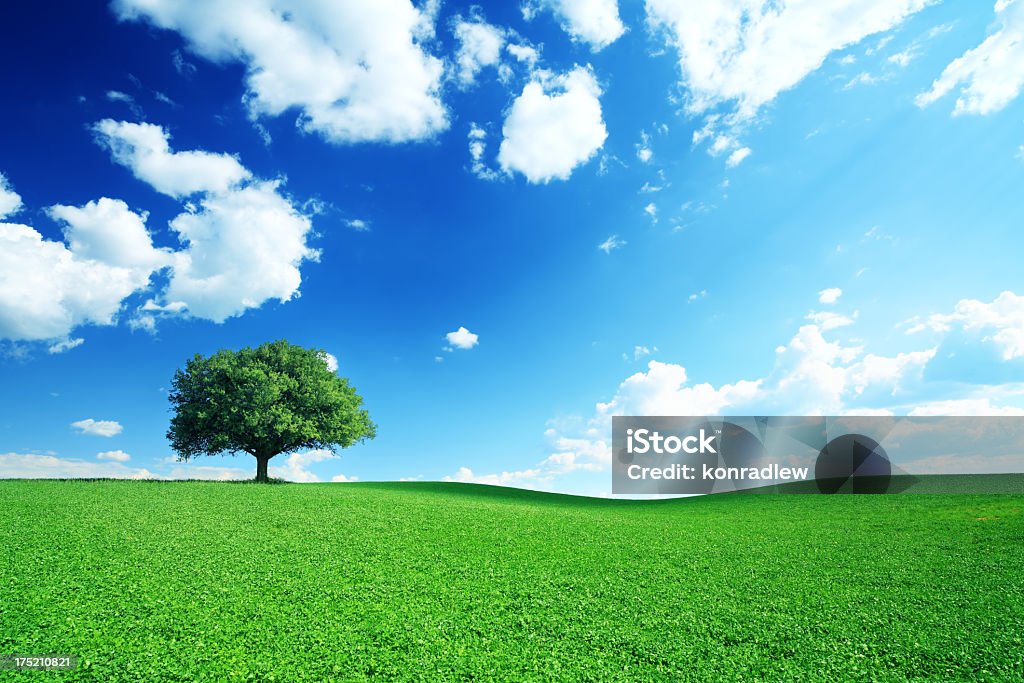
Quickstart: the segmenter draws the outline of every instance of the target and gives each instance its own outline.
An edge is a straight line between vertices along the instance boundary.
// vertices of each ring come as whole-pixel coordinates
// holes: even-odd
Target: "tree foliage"
[[[324,351],[300,347],[280,340],[252,348],[219,351],[208,357],[197,354],[175,373],[169,398],[174,413],[167,436],[175,452],[185,460],[198,456],[245,452],[257,458],[257,480],[266,481],[267,461],[276,455],[304,449],[338,449],[374,437],[376,428],[362,404],[362,399],[348,381],[329,369]]]

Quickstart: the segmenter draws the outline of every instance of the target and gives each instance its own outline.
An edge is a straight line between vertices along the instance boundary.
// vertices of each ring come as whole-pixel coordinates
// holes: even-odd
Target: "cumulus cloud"
[[[720,104],[731,103],[738,118],[748,118],[822,65],[829,54],[860,41],[867,36],[889,30],[929,4],[933,0],[828,0],[780,3],[773,0],[725,0],[713,3],[684,0],[646,0],[648,26],[661,34],[677,52],[683,85],[688,92],[688,108],[693,112],[704,112]]]
[[[746,401],[758,393],[761,381],[744,381],[715,387],[708,383],[690,385],[686,368],[680,365],[650,360],[646,372],[637,372],[624,380],[611,400],[597,405],[597,415],[604,417],[621,414],[654,415],[705,415],[717,414],[725,407]]]
[[[523,16],[530,21],[540,10],[548,9],[552,11],[560,22],[563,29],[575,40],[588,43],[594,52],[600,51],[618,39],[626,30],[619,16],[617,0],[527,0],[523,5]]]
[[[170,149],[168,133],[160,126],[148,123],[132,123],[105,119],[93,126],[98,140],[109,151],[116,162],[132,170],[135,176],[161,193],[177,198],[188,196],[200,192],[224,192],[251,176],[250,172],[233,156],[202,151],[175,152]]]
[[[358,481],[360,477],[354,476],[350,476],[343,474],[340,474],[332,476],[331,481],[336,483],[353,482]]]
[[[0,454],[0,476],[7,478],[95,478],[144,479],[161,478],[145,468],[130,468],[119,462],[101,462],[63,458],[51,455],[14,453]]]
[[[461,466],[455,473],[444,477],[442,481],[452,482],[486,484],[497,486],[514,486],[522,488],[535,488],[541,471],[535,469],[511,472],[507,471],[494,474],[475,474],[471,468]]]
[[[106,451],[97,453],[97,460],[104,460],[120,462],[126,462],[131,459],[131,455],[122,450],[115,450],[111,451]]]
[[[497,180],[501,175],[495,170],[489,167],[484,159],[487,146],[486,140],[487,136],[486,130],[474,122],[470,124],[470,128],[467,134],[469,152],[471,159],[471,172],[478,177],[484,180]]]
[[[332,354],[325,352],[323,352],[320,354],[330,372],[337,372],[339,366],[337,358]]]
[[[88,418],[71,423],[71,427],[83,434],[106,437],[112,437],[120,434],[123,430],[122,426],[118,421],[104,420],[96,420],[92,418]]]
[[[169,225],[183,246],[177,250],[155,247],[146,226],[147,214],[133,212],[123,201],[104,198],[79,206],[56,205],[48,209],[48,216],[63,224],[64,242],[46,240],[34,227],[0,222],[0,338],[19,340],[54,340],[50,352],[68,350],[70,331],[84,324],[108,325],[116,323],[129,296],[148,289],[153,273],[169,268],[167,284],[134,312],[129,322],[133,328],[154,331],[158,316],[185,315],[221,322],[271,300],[285,302],[297,295],[301,282],[300,267],[303,262],[320,256],[305,243],[311,232],[311,219],[280,191],[281,181],[257,179],[231,155],[194,151],[172,151],[166,133],[160,126],[103,120],[95,126],[98,141],[110,151],[115,161],[128,167],[136,177],[173,198],[191,198]]]
[[[251,470],[234,467],[199,465],[194,465],[190,463],[182,463],[174,466],[166,476],[160,478],[175,480],[185,480],[189,479],[221,481],[237,481],[253,479],[255,473]]]
[[[532,46],[526,44],[510,43],[506,46],[506,50],[519,62],[524,64],[528,67],[532,68],[539,58],[539,53],[537,49]]]
[[[474,84],[477,74],[485,67],[497,67],[500,62],[503,48],[505,44],[505,31],[478,18],[466,20],[459,16],[455,21],[453,32],[458,43],[455,60],[458,67],[457,76],[460,84],[464,87]]]
[[[846,344],[825,334],[841,325],[829,324],[834,318],[808,314],[816,322],[801,326],[787,344],[776,347],[774,366],[760,377],[718,384],[692,382],[686,368],[680,364],[650,360],[644,370],[632,374],[620,383],[609,400],[597,403],[588,419],[562,421],[545,432],[552,447],[550,455],[530,469],[481,475],[466,467],[448,479],[534,488],[550,488],[556,479],[573,472],[606,471],[611,465],[611,417],[620,415],[814,415],[1024,415],[1024,408],[997,405],[990,399],[994,387],[981,387],[953,399],[913,400],[929,389],[924,371],[937,355],[937,346],[887,355],[866,352],[863,346]],[[963,324],[968,310],[975,320],[1006,322],[1008,301],[1016,311],[1017,300],[1003,295],[992,304],[963,306],[954,323]],[[1020,387],[1007,386],[1003,394],[1020,395]],[[636,347],[634,358],[645,356],[643,347]]]
[[[862,346],[850,346],[824,336],[834,325],[807,324],[800,327],[787,344],[777,347],[774,367],[760,377],[717,384],[691,381],[687,368],[680,364],[650,360],[644,370],[632,374],[620,383],[609,400],[597,403],[592,414],[580,424],[548,429],[547,435],[554,451],[536,467],[542,477],[557,477],[575,471],[602,471],[610,466],[611,417],[618,415],[663,415],[794,414],[798,415],[891,414],[889,406],[870,405],[872,401],[895,401],[922,382],[924,369],[935,356],[936,348],[884,356],[866,352]],[[637,359],[643,356],[643,347],[638,347],[633,356]]]
[[[0,337],[15,340],[65,340],[73,328],[85,324],[108,325],[115,322],[123,300],[134,292],[147,286],[152,272],[167,260],[166,253],[154,248],[145,226],[146,215],[132,212],[123,201],[104,198],[81,207],[55,206],[48,211],[52,217],[64,223],[65,242],[46,240],[36,229],[26,225],[0,223]]]
[[[295,482],[319,482],[320,478],[314,473],[308,469],[310,465],[328,460],[339,459],[338,455],[328,450],[321,449],[294,453],[276,458],[272,463],[283,457],[283,464],[271,465],[268,469],[269,476]]]
[[[56,205],[47,210],[50,217],[64,224],[64,237],[70,252],[83,261],[91,261],[133,271],[137,275],[138,287],[144,286],[151,272],[169,262],[167,251],[155,248],[146,227],[147,213],[133,213],[123,201],[102,198],[79,207]]]
[[[22,204],[21,197],[13,190],[4,174],[0,173],[0,219],[7,217],[16,213],[21,209]]]
[[[539,70],[513,103],[504,122],[503,131],[504,138],[499,149],[498,162],[506,172],[521,172],[531,183],[546,183],[554,179],[567,179],[575,168],[592,158],[603,145],[607,135],[600,102],[601,89],[589,68],[577,67],[567,73],[558,76]]]
[[[318,253],[307,246],[306,241],[311,229],[311,221],[279,192],[279,181],[259,181],[228,193],[206,195],[198,206],[179,215],[169,223],[186,248],[174,254],[171,277],[163,296],[166,303],[183,302],[189,315],[220,322],[262,305],[267,300],[289,301],[297,294],[301,283],[300,265],[303,261],[318,258]]]
[[[449,348],[446,350],[451,350],[455,348],[459,349],[468,350],[478,345],[479,336],[469,331],[467,328],[460,326],[456,331],[447,333],[446,338]]]
[[[914,102],[920,107],[925,107],[959,88],[959,92],[953,111],[953,115],[970,114],[986,115],[1001,110],[1019,95],[1024,83],[1024,0],[997,0],[995,7],[997,21],[995,30],[980,44],[951,62],[934,82],[929,90],[918,95]]]
[[[841,288],[834,287],[824,289],[818,292],[818,299],[820,303],[827,304],[835,304],[843,293]]]
[[[155,315],[182,314],[222,322],[273,299],[286,303],[297,294],[301,283],[300,264],[319,255],[305,244],[311,230],[311,220],[280,192],[281,181],[257,179],[231,155],[197,151],[172,152],[167,134],[160,126],[103,120],[95,128],[100,142],[109,149],[115,161],[129,168],[139,178],[164,194],[179,198],[199,193],[198,205],[191,201],[169,225],[184,246],[165,260],[171,269],[169,283],[157,301],[150,302],[134,319],[136,327],[153,328]]]
[[[341,0],[332,3],[291,0],[210,0],[198,4],[176,0],[114,0],[113,9],[121,20],[141,21],[182,34],[190,51],[218,64],[242,64],[246,71],[246,93],[244,99],[252,118],[279,116],[292,109],[299,110],[298,127],[337,143],[373,141],[399,142],[428,139],[448,126],[447,113],[440,97],[443,62],[425,51],[423,43],[433,37],[437,2],[416,6],[409,0]]]
[[[1004,360],[1012,360],[1024,356],[1024,296],[1018,295],[1011,291],[1004,291],[989,303],[974,299],[963,299],[956,304],[952,313],[946,314],[933,314],[922,320],[918,320],[906,331],[909,335],[928,329],[938,332],[947,332],[955,327],[970,332],[978,332],[984,335],[983,339],[996,345]]]

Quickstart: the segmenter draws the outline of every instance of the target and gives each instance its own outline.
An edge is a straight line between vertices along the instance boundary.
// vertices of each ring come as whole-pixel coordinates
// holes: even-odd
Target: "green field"
[[[1024,680],[1024,495],[951,494],[873,496],[721,495],[669,501],[608,501],[458,484],[325,484],[268,486],[203,482],[21,481],[0,481],[0,653],[69,653],[83,660],[76,672],[0,672],[3,680],[185,681],[190,680],[404,680],[773,681]],[[1021,476],[994,477],[993,490],[1022,490]]]

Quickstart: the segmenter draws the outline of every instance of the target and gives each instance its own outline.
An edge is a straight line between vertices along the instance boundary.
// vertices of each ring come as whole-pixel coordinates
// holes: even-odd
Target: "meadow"
[[[81,658],[76,671],[0,672],[1,680],[150,681],[360,681],[780,681],[1023,680],[1024,668],[1024,476],[992,477],[991,488],[1005,493],[850,496],[729,494],[667,501],[627,501],[582,498],[462,484],[384,483],[258,485],[204,482],[0,481],[0,653],[68,653]]]

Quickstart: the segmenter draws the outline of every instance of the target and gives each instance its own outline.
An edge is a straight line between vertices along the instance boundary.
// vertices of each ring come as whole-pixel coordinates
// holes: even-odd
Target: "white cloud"
[[[930,402],[914,408],[908,415],[915,416],[1024,416],[1024,409],[1007,406],[994,406],[988,398],[972,398],[970,399],[956,399]]]
[[[113,9],[120,19],[143,21],[182,34],[192,52],[218,64],[242,63],[246,70],[246,93],[244,99],[251,117],[278,116],[292,109],[299,109],[298,126],[336,143],[375,141],[397,142],[428,139],[448,126],[447,113],[440,99],[443,62],[423,50],[423,43],[433,37],[437,3],[427,3],[419,8],[408,0],[339,0],[335,2],[300,2],[296,0],[209,0],[198,4],[176,0],[114,0]]]
[[[884,79],[884,77],[877,77],[868,72],[862,72],[849,80],[844,86],[845,91],[860,85],[873,85]]]
[[[922,381],[924,368],[937,352],[934,348],[888,356],[866,354],[861,346],[848,346],[826,339],[819,324],[801,326],[788,344],[777,347],[775,366],[761,378],[740,380],[717,385],[707,382],[696,384],[691,382],[686,368],[679,364],[650,360],[645,371],[636,372],[621,382],[610,400],[597,403],[593,414],[582,424],[547,431],[556,451],[537,467],[543,476],[560,476],[577,469],[604,470],[610,463],[611,418],[616,415],[672,415],[775,414],[820,415],[886,413],[893,412],[886,406],[863,406],[864,401],[882,397],[891,401]],[[563,471],[555,469],[556,461],[568,465]]]
[[[338,359],[334,355],[327,352],[321,352],[321,357],[324,361],[329,371],[333,373],[338,371],[339,366]]]
[[[537,49],[529,45],[510,43],[506,46],[506,50],[518,61],[532,68],[539,58],[539,54]]]
[[[165,302],[184,302],[189,315],[220,322],[262,305],[266,300],[288,301],[297,295],[301,282],[300,265],[305,260],[315,260],[319,254],[306,245],[311,228],[310,219],[298,211],[293,204],[279,193],[279,181],[257,181],[245,187],[222,194],[206,195],[196,207],[177,216],[169,224],[187,248],[174,254],[171,279],[163,296]]]
[[[52,344],[48,347],[48,353],[53,354],[58,354],[63,353],[78,347],[83,344],[85,340],[82,338],[69,338],[60,340]]]
[[[716,136],[709,148],[709,153],[713,156],[717,156],[728,150],[736,147],[738,143],[734,138],[728,135],[721,134]],[[694,136],[694,142],[699,142],[701,139],[701,131],[695,131]]]
[[[726,161],[726,166],[730,168],[736,167],[752,154],[752,150],[748,147],[742,147],[737,149],[730,154]]]
[[[173,467],[165,479],[184,480],[189,479],[223,481],[231,481],[250,480],[254,478],[254,470],[231,467],[195,465],[189,463],[183,463]]]
[[[601,90],[594,75],[588,68],[576,67],[568,73],[556,76],[546,72],[537,72],[513,103],[504,122],[503,131],[504,138],[499,148],[498,161],[504,171],[520,171],[531,183],[545,183],[555,179],[567,179],[575,168],[592,158],[603,145],[607,135],[599,98]]]
[[[129,468],[118,462],[100,462],[61,458],[51,455],[7,453],[0,455],[0,477],[7,478],[96,478],[145,479],[160,478],[155,474],[144,468]]]
[[[946,332],[955,327],[984,334],[983,340],[993,343],[999,348],[1003,359],[1008,360],[1024,357],[1024,296],[1020,296],[1011,291],[1003,291],[991,302],[987,303],[974,299],[963,299],[956,304],[951,314],[934,314],[910,327],[906,333],[912,334],[929,328],[938,332]]]
[[[358,481],[359,477],[355,476],[348,476],[343,474],[340,474],[332,476],[331,481],[337,483],[349,482],[353,482]]]
[[[65,234],[68,244],[44,239],[38,231],[26,225],[0,223],[0,338],[19,340],[58,340],[67,338],[72,329],[83,324],[109,325],[114,323],[125,298],[148,285],[151,272],[167,259],[165,253],[154,248],[145,227],[146,215],[133,213],[124,202],[103,198],[80,207],[56,206],[50,209],[51,216],[65,223]]]
[[[643,210],[644,214],[648,216],[652,221],[652,222],[657,223],[657,207],[655,203],[651,202],[646,205]]]
[[[986,115],[1001,110],[1019,95],[1024,83],[1024,0],[996,0],[997,28],[983,42],[951,62],[934,82],[929,90],[918,95],[914,102],[920,107],[926,107],[958,88],[959,92],[953,111],[953,115],[970,114]]]
[[[445,334],[449,347],[467,350],[472,348],[478,345],[479,336],[469,331],[467,328],[460,326],[456,331]]]
[[[593,414],[584,421],[563,421],[545,432],[552,445],[552,453],[532,468],[520,471],[480,475],[465,467],[448,479],[537,488],[552,488],[555,480],[571,473],[605,471],[610,465],[611,418],[616,415],[727,415],[731,414],[854,415],[973,415],[1024,415],[1024,409],[995,405],[988,396],[910,403],[906,397],[920,396],[927,387],[924,370],[937,354],[937,347],[882,356],[826,338],[824,325],[810,324],[801,326],[787,344],[777,347],[774,367],[760,378],[715,385],[707,382],[693,385],[683,365],[649,360],[646,370],[632,374],[620,383],[609,401],[596,403]],[[1020,395],[1020,387],[1007,387],[1012,395]],[[990,395],[995,387],[981,387],[980,391]],[[643,356],[643,347],[637,347],[634,356]]]
[[[633,360],[638,360],[643,357],[651,355],[652,351],[650,348],[642,345],[635,345],[633,351]],[[654,347],[654,351],[657,351],[657,347]]]
[[[16,213],[21,209],[22,205],[21,197],[13,190],[4,174],[0,172],[0,219],[7,217]]]
[[[268,466],[268,476],[295,482],[320,482],[319,477],[308,469],[309,465],[328,460],[339,459],[338,455],[328,450],[320,449],[300,452],[278,457],[270,461],[273,463],[283,458],[283,464]]]
[[[688,109],[699,114],[721,104],[731,103],[738,119],[749,119],[781,93],[794,87],[806,76],[819,68],[831,53],[859,42],[867,36],[889,30],[910,15],[930,4],[932,0],[820,0],[816,2],[777,2],[773,0],[723,0],[719,2],[692,2],[688,0],[646,0],[647,22],[653,30],[663,31],[667,42],[677,50],[682,81],[688,92]]]
[[[460,467],[455,474],[443,477],[443,481],[452,482],[485,484],[497,486],[514,486],[522,488],[536,488],[541,471],[535,469],[511,472],[507,471],[495,474],[476,475],[469,467]]]
[[[112,437],[120,434],[123,430],[122,426],[118,421],[104,420],[97,420],[90,418],[71,423],[71,427],[78,430],[83,434],[106,437]]]
[[[907,49],[889,56],[887,61],[902,68],[906,67],[918,54],[916,50],[909,48]]]
[[[169,256],[166,251],[155,248],[145,225],[148,215],[144,213],[138,214],[131,211],[123,201],[106,198],[102,198],[79,207],[60,205],[53,206],[48,211],[51,218],[65,223],[64,236],[70,252],[79,259],[131,270],[136,276],[139,288],[144,287],[152,271],[168,264]]]
[[[358,232],[366,232],[370,230],[370,223],[366,220],[356,218],[358,219],[350,219],[345,221],[346,226]]]
[[[106,100],[113,102],[120,102],[134,104],[135,100],[132,96],[120,91],[112,90],[106,92]]]
[[[500,177],[499,173],[488,166],[484,160],[484,156],[486,151],[486,142],[487,134],[486,130],[474,122],[470,124],[470,128],[467,135],[468,141],[468,146],[471,159],[471,170],[473,174],[482,179],[487,180],[494,180]]]
[[[143,118],[144,114],[142,109],[137,103],[135,99],[130,95],[120,91],[113,90],[106,92],[106,99],[111,102],[119,102],[125,104],[134,116],[138,118]]]
[[[106,460],[120,462],[122,463],[131,460],[131,455],[122,450],[115,450],[111,451],[106,451],[97,453],[97,460]]]
[[[689,295],[687,300],[689,304],[690,303],[707,296],[707,290],[700,290],[700,292],[692,293]]]
[[[503,30],[480,19],[466,20],[460,17],[455,22],[453,31],[459,44],[455,57],[458,68],[458,79],[463,88],[475,83],[476,76],[482,68],[490,66],[496,67],[500,62],[503,47],[505,43],[505,34]]]
[[[559,19],[562,27],[573,39],[590,44],[592,50],[596,52],[608,46],[620,37],[626,30],[620,19],[617,0],[526,0],[523,5],[523,16],[530,20],[542,9],[551,9]]]
[[[626,245],[626,241],[622,239],[617,235],[612,235],[597,246],[598,249],[603,251],[607,254]]]
[[[641,131],[641,140],[636,146],[636,153],[639,160],[644,163],[649,163],[652,159],[653,155],[653,151],[651,147],[651,136],[645,131]]]
[[[163,193],[177,198],[202,193],[168,224],[184,246],[176,251],[155,248],[145,225],[147,214],[132,212],[123,201],[103,198],[80,207],[57,205],[47,210],[51,217],[64,223],[65,243],[44,240],[39,232],[25,225],[0,224],[0,337],[18,340],[59,340],[52,346],[57,351],[73,329],[83,324],[114,325],[127,297],[148,287],[154,271],[170,268],[167,286],[138,310],[130,320],[132,327],[154,331],[157,316],[186,315],[221,322],[273,299],[285,302],[296,296],[301,283],[300,266],[304,260],[316,260],[320,254],[306,245],[312,221],[280,192],[280,182],[255,179],[234,157],[199,151],[171,152],[164,129],[151,124],[133,124],[104,120],[95,127],[101,142],[108,147],[116,161],[129,167],[137,177]]]
[[[819,302],[825,304],[835,304],[841,296],[843,292],[841,288],[834,287],[832,288],[827,288],[820,291],[819,290],[818,297]]]
[[[856,311],[852,317],[829,311],[811,312],[805,317],[818,326],[824,331],[827,331],[841,327],[852,325],[857,317]]]
[[[605,420],[613,415],[629,414],[642,415],[718,415],[723,408],[750,400],[760,391],[761,381],[741,381],[734,384],[727,384],[717,388],[708,383],[689,386],[687,371],[680,365],[650,360],[646,372],[638,372],[623,380],[611,401],[597,404],[597,415]]]
[[[159,192],[175,198],[185,197],[200,192],[224,192],[251,177],[250,173],[234,156],[200,151],[174,152],[169,145],[169,135],[162,127],[148,123],[131,123],[104,119],[94,126],[98,141],[110,151],[115,161],[131,170],[137,178],[150,185]]]

